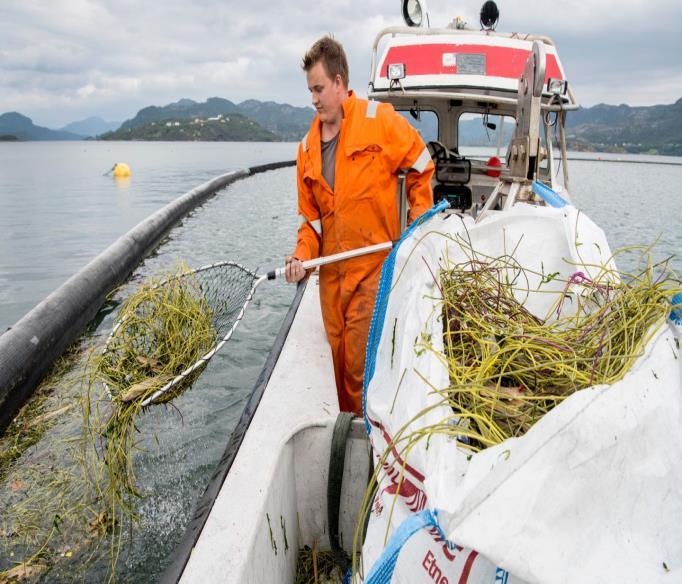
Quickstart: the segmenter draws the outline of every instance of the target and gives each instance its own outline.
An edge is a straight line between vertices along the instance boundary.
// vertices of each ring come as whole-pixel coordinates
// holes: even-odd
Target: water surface
[[[231,170],[295,158],[297,145],[289,143],[167,143],[82,141],[78,142],[36,142],[0,143],[0,331],[4,330],[119,237],[154,211],[203,182]],[[104,175],[118,160],[128,163],[133,171],[130,179],[118,180]],[[277,194],[295,202],[295,191]],[[265,211],[269,204],[267,195],[260,203]]]

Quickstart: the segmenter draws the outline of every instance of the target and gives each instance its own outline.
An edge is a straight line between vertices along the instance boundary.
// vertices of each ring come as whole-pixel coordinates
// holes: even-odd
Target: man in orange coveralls
[[[299,145],[297,159],[298,208],[301,219],[296,249],[286,260],[286,277],[288,282],[298,282],[306,276],[301,261],[396,239],[400,237],[397,198],[398,172],[408,170],[406,183],[410,208],[409,222],[432,207],[431,177],[434,171],[433,162],[419,134],[391,105],[361,99],[348,89],[348,65],[343,46],[328,36],[316,42],[304,57],[302,65],[317,114],[308,132]],[[366,344],[382,263],[386,256],[386,252],[363,256],[320,267],[320,292],[323,321],[332,352],[340,409],[362,414],[362,387]]]

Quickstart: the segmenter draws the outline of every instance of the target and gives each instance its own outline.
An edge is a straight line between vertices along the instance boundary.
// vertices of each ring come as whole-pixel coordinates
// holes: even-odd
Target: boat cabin
[[[554,44],[547,36],[496,32],[492,22],[482,23],[481,31],[468,28],[459,18],[443,29],[418,26],[406,16],[406,22],[413,22],[413,26],[386,28],[378,34],[373,44],[368,95],[370,99],[391,103],[419,130],[430,151],[436,167],[433,187],[435,200],[448,199],[452,209],[475,214],[489,202],[500,179],[540,180],[552,189],[568,189],[568,181],[564,128],[566,112],[578,108]],[[525,151],[527,164],[517,165],[521,148]],[[562,179],[558,181],[556,157],[561,159]],[[404,5],[420,6],[412,0]]]

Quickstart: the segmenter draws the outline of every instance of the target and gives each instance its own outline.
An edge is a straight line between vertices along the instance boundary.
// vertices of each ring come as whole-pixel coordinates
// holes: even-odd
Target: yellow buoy
[[[125,162],[119,162],[114,165],[113,170],[113,176],[117,178],[122,178],[131,176],[131,169]]]

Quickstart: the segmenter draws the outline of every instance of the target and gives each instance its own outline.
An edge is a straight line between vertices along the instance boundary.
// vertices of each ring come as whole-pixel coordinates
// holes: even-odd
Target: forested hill
[[[217,116],[170,119],[164,119],[130,127],[122,127],[117,131],[104,134],[99,138],[105,140],[167,141],[281,141],[279,136],[265,129],[256,122],[240,114],[225,115],[219,114]]]
[[[267,131],[271,132],[283,140],[299,140],[307,131],[315,113],[312,108],[304,107],[295,107],[290,105],[273,102],[261,102],[257,100],[247,100],[238,104],[224,98],[214,97],[208,99],[204,102],[198,102],[188,99],[183,99],[165,106],[149,106],[139,111],[135,117],[123,123],[118,132],[143,126],[150,123],[171,120],[183,120],[201,118],[211,118],[219,115],[228,116],[235,114],[240,114],[252,120]]]
[[[623,105],[616,106],[601,104],[588,108],[582,108],[567,115],[567,138],[569,149],[661,154],[682,156],[682,97],[673,104],[638,107]]]

